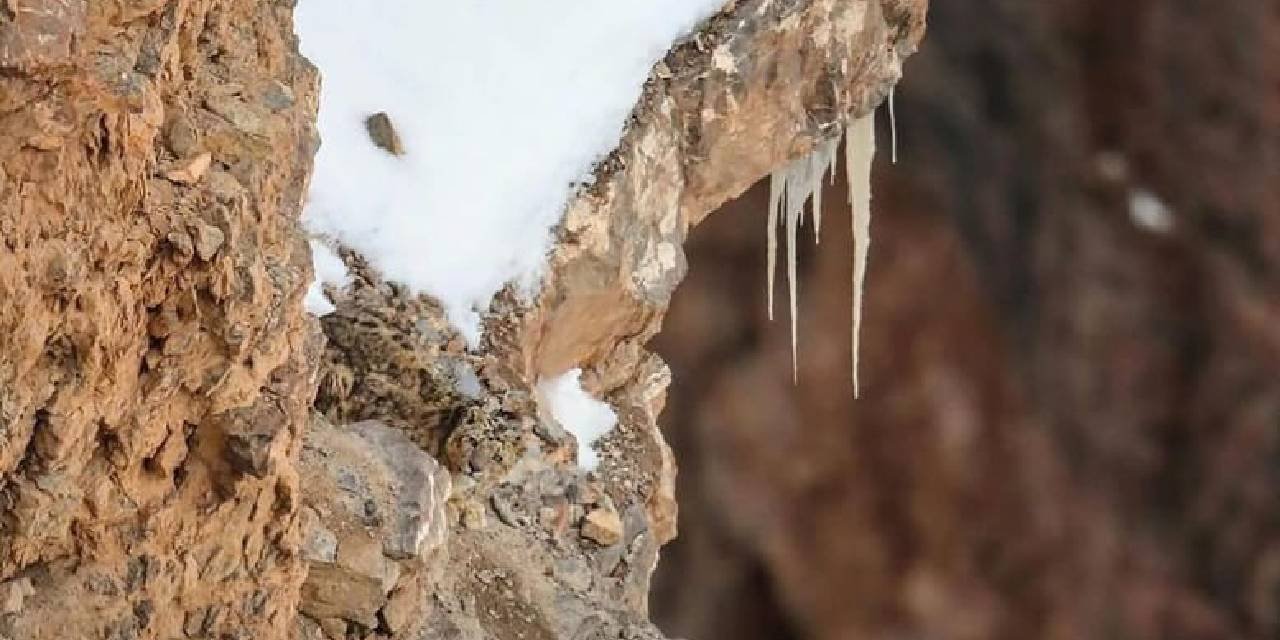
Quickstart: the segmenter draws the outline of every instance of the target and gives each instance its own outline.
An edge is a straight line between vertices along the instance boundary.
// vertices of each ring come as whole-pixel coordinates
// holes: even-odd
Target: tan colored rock
[[[613,546],[622,540],[623,532],[623,523],[617,511],[611,508],[597,508],[590,511],[585,515],[581,524],[581,532],[583,536],[604,546]]]
[[[29,578],[23,577],[0,584],[0,614],[16,614],[22,610],[26,597],[33,595],[35,591]]]
[[[446,502],[450,484],[449,475],[401,432],[373,420],[337,428],[317,416],[308,435],[299,463],[303,490],[303,554],[310,564],[302,589],[300,611],[318,621],[333,618],[353,621],[370,628],[377,626],[379,612],[392,603],[390,614],[403,627],[420,612],[424,603],[419,578],[432,551],[444,543],[447,526]],[[390,597],[399,583],[397,598]]]
[[[212,156],[209,152],[203,152],[196,155],[177,162],[164,172],[164,177],[173,182],[185,185],[192,185],[199,181],[210,167]]]
[[[200,222],[196,227],[194,241],[196,254],[201,260],[210,261],[225,242],[225,234],[218,227]]]
[[[384,588],[392,563],[375,557],[375,564],[334,564],[312,563],[301,591],[300,612],[315,619],[334,618],[358,622],[367,626],[376,626],[377,613],[387,602],[387,592]]]

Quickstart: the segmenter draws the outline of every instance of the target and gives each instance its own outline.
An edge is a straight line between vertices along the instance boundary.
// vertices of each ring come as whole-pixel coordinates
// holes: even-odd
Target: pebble
[[[197,227],[195,231],[195,250],[200,259],[207,262],[212,259],[217,252],[225,242],[225,235],[221,229],[213,225],[201,223]]]
[[[404,156],[406,152],[401,139],[393,125],[389,116],[386,112],[378,112],[366,118],[365,123],[370,138],[376,146],[396,156]]]
[[[203,152],[176,163],[163,174],[166,179],[179,184],[192,185],[198,182],[204,175],[211,165],[212,157],[209,152]]]
[[[608,508],[597,508],[590,511],[584,516],[581,526],[581,532],[584,537],[592,540],[604,546],[611,546],[620,542],[623,536],[623,525],[621,519],[616,511]]]

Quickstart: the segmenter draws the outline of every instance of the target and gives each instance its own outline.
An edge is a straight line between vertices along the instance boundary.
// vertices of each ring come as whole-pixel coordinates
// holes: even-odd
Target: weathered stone
[[[581,524],[581,531],[583,536],[605,546],[611,546],[621,542],[623,534],[623,527],[621,519],[616,510],[609,508],[597,508],[587,512]]]
[[[0,614],[0,634],[24,640],[67,638],[249,638],[275,640],[286,637],[303,577],[295,520],[297,478],[290,455],[298,450],[313,387],[319,335],[299,305],[310,269],[299,219],[310,158],[298,152],[312,144],[317,76],[295,51],[291,17],[284,6],[231,0],[88,2],[84,0],[9,0],[0,2],[0,297],[0,476],[0,583],[29,577],[34,590],[18,611]],[[297,99],[262,122],[253,141],[233,139],[231,126],[196,106],[230,81],[258,87],[275,81],[289,87]],[[281,428],[268,435],[266,449],[248,446],[233,467],[228,455],[227,412],[272,405]],[[251,169],[237,198],[215,203],[207,191],[213,168],[169,165],[189,161],[202,152],[244,160]],[[200,261],[199,224],[214,218],[226,237],[216,260]],[[234,348],[222,339],[230,326],[250,337]],[[187,189],[159,175],[171,168],[186,172]],[[292,269],[294,279],[269,276]]]
[[[173,114],[166,125],[164,133],[165,142],[170,151],[180,157],[186,157],[196,153],[199,143],[199,135],[192,120],[185,112],[179,111]]]
[[[225,234],[216,226],[199,222],[195,229],[195,251],[197,256],[206,262],[212,259],[225,241]]]
[[[208,169],[212,160],[212,155],[206,151],[189,158],[174,163],[169,169],[165,170],[163,174],[166,179],[179,184],[188,185],[194,184],[200,180]]]
[[[430,552],[442,544],[447,530],[445,504],[451,484],[447,473],[402,433],[373,420],[338,428],[316,416],[300,459],[303,491],[303,552],[310,564],[299,609],[316,620],[335,618],[353,621],[370,628],[377,627],[379,612],[394,601],[390,614],[403,626],[423,607],[421,587],[411,591],[409,586],[420,585],[419,575]],[[395,598],[390,597],[399,583]]]
[[[376,146],[395,156],[401,156],[405,154],[403,143],[388,114],[383,111],[366,117],[365,125],[371,140]]]
[[[302,550],[304,558],[310,562],[335,563],[337,559],[337,537],[332,531],[325,527],[315,509],[311,507],[304,507],[302,514],[302,523],[303,541]]]
[[[238,96],[230,95],[215,94],[206,98],[203,105],[214,113],[222,117],[243,133],[259,137],[265,136],[268,131],[268,125],[263,114],[255,107]]]
[[[307,578],[302,587],[299,609],[303,614],[317,619],[332,618],[355,621],[368,626],[376,626],[376,613],[386,604],[387,592],[384,588],[386,577],[384,572],[390,565],[379,560],[375,565],[347,566],[336,564],[314,563],[309,568]]]
[[[451,480],[449,474],[407,437],[403,431],[390,428],[376,421],[365,421],[347,427],[356,435],[365,441],[372,451],[382,456],[390,476],[389,485],[392,501],[389,507],[393,517],[383,548],[388,557],[399,559],[419,557],[443,544],[447,533],[445,503],[449,496]]]
[[[24,577],[0,583],[0,614],[15,614],[22,610],[26,597],[33,595],[35,591],[29,578]]]
[[[293,106],[295,99],[292,89],[288,85],[275,81],[271,81],[267,86],[263,94],[263,100],[269,109],[277,112]]]

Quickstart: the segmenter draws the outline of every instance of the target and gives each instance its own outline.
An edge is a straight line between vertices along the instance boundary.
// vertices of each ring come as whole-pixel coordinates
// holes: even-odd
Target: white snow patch
[[[1174,219],[1169,208],[1158,196],[1147,190],[1139,188],[1131,191],[1129,195],[1129,211],[1130,217],[1134,224],[1151,232],[1161,234],[1169,233],[1173,229]]]
[[[580,381],[581,369],[575,368],[555,378],[541,382],[538,386],[539,403],[565,430],[574,435],[578,444],[578,461],[580,466],[588,470],[594,470],[599,462],[599,455],[591,445],[606,435],[617,424],[617,415],[609,405],[593,398],[582,388]]]
[[[311,231],[332,237],[362,254],[387,277],[441,300],[453,324],[475,345],[480,335],[479,315],[508,281],[527,291],[537,284],[550,242],[550,230],[559,222],[573,182],[586,180],[593,165],[618,144],[624,124],[654,63],[666,53],[672,42],[724,5],[724,0],[646,0],[638,2],[602,2],[598,0],[468,0],[463,2],[300,0],[294,17],[302,49],[323,74],[318,125],[322,136],[304,219]],[[396,157],[372,144],[363,121],[377,112],[387,112],[406,152]]]
[[[350,276],[344,262],[333,249],[323,243],[314,239],[310,241],[316,278],[311,284],[304,298],[304,305],[307,311],[317,316],[323,316],[335,311],[335,307],[325,294],[322,285],[327,283],[339,287],[344,287],[350,283]]]
[[[455,360],[452,364],[456,390],[465,397],[473,400],[478,399],[482,396],[484,389],[475,371],[467,362],[460,360]]]

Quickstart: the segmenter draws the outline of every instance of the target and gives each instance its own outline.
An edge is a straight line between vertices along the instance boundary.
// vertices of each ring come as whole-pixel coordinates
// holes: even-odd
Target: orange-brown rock
[[[299,305],[311,272],[309,252],[297,222],[314,141],[315,72],[294,50],[289,5],[248,1],[110,2],[19,0],[0,9],[0,420],[0,584],[10,585],[0,635],[12,638],[282,638],[291,625],[305,568],[298,554],[296,456],[314,388],[319,335]],[[270,86],[287,87],[299,100],[274,112],[262,103]],[[260,115],[255,127],[208,106],[225,101]],[[173,182],[157,177],[165,166]]]

